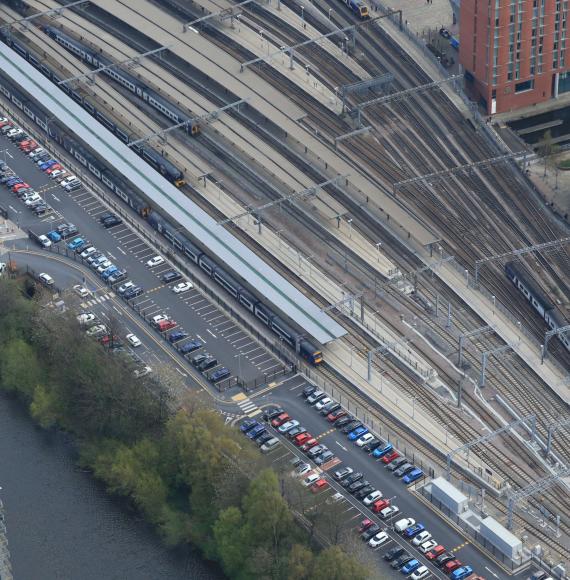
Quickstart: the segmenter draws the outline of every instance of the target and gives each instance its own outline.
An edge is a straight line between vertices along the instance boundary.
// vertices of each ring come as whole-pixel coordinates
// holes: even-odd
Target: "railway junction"
[[[397,447],[414,450],[432,479],[445,473],[447,458],[452,458],[453,482],[480,491],[498,520],[526,541],[525,571],[532,553],[555,564],[568,559],[570,523],[568,488],[563,478],[543,489],[537,484],[564,472],[568,465],[568,374],[570,355],[556,335],[549,336],[549,357],[540,356],[548,326],[503,272],[507,260],[520,260],[565,319],[569,305],[567,228],[544,208],[515,161],[525,156],[506,155],[471,111],[466,118],[460,94],[452,91],[452,82],[420,89],[434,81],[424,71],[437,69],[433,62],[416,64],[397,44],[398,32],[392,22],[355,20],[345,6],[316,2],[308,9],[296,3],[232,5],[203,3],[207,19],[172,0],[128,4],[98,0],[60,12],[57,18],[41,13],[62,6],[55,2],[33,0],[24,14],[2,4],[0,17],[7,24],[38,13],[25,27],[11,26],[9,38],[25,50],[1,45],[2,74],[42,110],[42,121],[63,126],[175,223],[178,233],[186,233],[212,251],[211,256],[266,300],[303,337],[288,346],[257,319],[236,306],[240,317],[258,331],[278,361],[294,361],[297,369]],[[139,225],[178,267],[185,260],[114,195],[80,159],[61,146],[11,98],[5,98],[2,107],[63,160],[89,187],[94,202],[113,203],[130,223]],[[47,25],[118,63],[165,46],[161,52],[118,67],[182,110],[201,130],[194,136],[183,130],[191,124],[175,122],[121,83],[98,72],[78,55],[44,32]],[[88,97],[115,127],[128,128],[131,142],[141,141],[183,171],[185,184],[177,189],[110,133],[78,103]],[[284,395],[285,382],[277,380],[247,394],[248,400],[296,405]],[[78,98],[60,93],[30,61],[29,54],[39,55],[60,80],[82,77],[68,83]],[[324,362],[315,368],[298,356],[300,340],[314,341],[322,350]],[[233,375],[263,376],[244,352],[230,363]],[[186,267],[226,303],[229,294],[186,260]],[[357,26],[356,44],[351,46],[349,33],[328,34]],[[502,573],[525,573],[516,566],[501,566]],[[346,88],[368,81],[364,93]],[[199,240],[196,232],[204,228],[212,238]],[[405,99],[397,93],[420,86]]]

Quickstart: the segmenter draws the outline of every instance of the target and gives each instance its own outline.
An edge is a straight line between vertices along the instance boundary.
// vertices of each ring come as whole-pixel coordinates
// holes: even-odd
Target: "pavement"
[[[547,204],[551,206],[552,210],[568,223],[570,220],[570,170],[557,170],[552,167],[547,166],[546,177],[544,173],[544,162],[537,159],[528,166],[529,177]],[[564,160],[570,160],[570,151],[565,151],[556,157],[558,162]]]
[[[401,511],[393,520],[409,517],[423,523],[437,541],[442,544],[462,562],[472,566],[475,571],[489,580],[507,578],[526,578],[528,573],[510,576],[492,559],[480,551],[470,542],[470,538],[443,520],[423,501],[419,499],[419,493],[413,491],[413,485],[409,489],[385,467],[381,461],[373,458],[350,441],[313,407],[307,404],[302,394],[303,387],[308,384],[303,377],[297,375],[284,380],[276,387],[266,393],[254,396],[252,400],[262,409],[272,403],[281,405],[293,418],[299,420],[302,425],[322,443],[332,450],[340,461],[328,468],[324,473],[331,474],[341,467],[350,466],[357,472],[361,472],[372,485],[383,492],[383,498],[392,498],[392,505],[397,505]],[[386,524],[377,518],[360,502],[348,494],[327,475],[327,479],[331,485],[330,495],[338,491],[346,493],[346,517],[354,535],[361,520],[368,517],[380,523],[390,534],[392,540],[374,552],[379,560],[386,551],[398,543],[406,546],[407,551],[429,567],[433,577],[446,579],[446,576],[419,554],[418,550],[390,529],[390,522]],[[402,577],[399,572],[394,573],[386,563],[380,561],[378,565],[383,578]],[[284,447],[300,457],[304,457],[303,453],[282,437]],[[269,457],[282,458],[284,449],[280,445]]]

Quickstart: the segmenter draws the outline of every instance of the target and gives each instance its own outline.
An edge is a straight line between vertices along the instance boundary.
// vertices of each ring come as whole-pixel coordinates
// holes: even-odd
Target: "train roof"
[[[5,74],[10,77],[29,95],[54,115],[80,139],[114,167],[164,214],[172,217],[219,260],[254,288],[274,306],[320,343],[325,344],[346,334],[346,330],[245,245],[217,223],[212,217],[165,179],[157,172],[149,171],[146,163],[110,132],[102,133],[100,124],[86,111],[62,92],[55,94],[51,85],[42,74],[5,44],[0,43],[0,66]]]
[[[545,311],[555,308],[552,302],[545,293],[535,281],[532,274],[523,266],[519,263],[509,262],[505,264],[506,273],[513,272],[522,281],[527,288],[541,304]]]

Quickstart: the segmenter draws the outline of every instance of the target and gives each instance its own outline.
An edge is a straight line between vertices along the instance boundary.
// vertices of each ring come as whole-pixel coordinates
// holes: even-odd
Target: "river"
[[[36,427],[20,403],[0,393],[0,496],[4,504],[14,580],[172,580],[176,579],[219,580],[224,577],[216,567],[204,561],[199,554],[188,549],[169,550],[163,547],[153,529],[126,507],[124,501],[107,495],[102,485],[88,473],[79,471],[74,462],[74,449],[70,438],[62,433],[47,432]]]

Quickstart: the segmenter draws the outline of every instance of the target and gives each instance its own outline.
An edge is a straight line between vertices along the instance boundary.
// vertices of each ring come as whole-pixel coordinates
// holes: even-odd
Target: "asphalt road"
[[[106,230],[99,224],[97,216],[109,210],[84,188],[68,193],[51,180],[7,139],[0,137],[0,148],[5,149],[6,161],[13,171],[43,195],[55,211],[52,215],[39,219],[15,196],[4,187],[0,186],[0,203],[10,208],[11,218],[24,230],[31,229],[38,234],[46,233],[62,222],[73,222],[79,229],[81,236],[87,239],[119,267],[127,269],[130,278],[145,289],[145,294],[133,300],[144,312],[147,317],[165,313],[178,323],[176,330],[188,331],[188,339],[199,338],[205,346],[195,353],[207,352],[218,358],[219,364],[209,372],[226,365],[234,377],[239,375],[244,381],[259,380],[281,367],[278,360],[247,335],[214,304],[195,289],[176,296],[171,289],[174,284],[164,285],[159,278],[171,268],[168,263],[152,268],[146,268],[146,261],[156,255],[156,251],[134,231],[124,224]],[[83,303],[84,309],[91,309],[99,303],[94,298]],[[54,276],[57,285],[66,285]]]
[[[489,580],[509,577],[496,563],[487,557],[470,543],[467,538],[440,518],[422,501],[385,467],[381,461],[370,456],[347,439],[346,435],[333,427],[317,410],[306,403],[302,393],[303,387],[307,384],[303,377],[295,376],[264,395],[253,399],[261,408],[270,402],[280,404],[288,413],[332,451],[343,462],[328,470],[332,475],[339,467],[350,466],[357,472],[361,472],[372,485],[383,492],[383,498],[394,498],[391,505],[397,505],[401,511],[393,520],[410,517],[424,524],[435,540],[442,544],[462,562],[472,566],[475,571]],[[363,512],[363,516],[370,517],[371,513],[360,501],[350,498]],[[426,563],[435,577],[445,577],[437,568]],[[422,560],[421,556],[415,547],[408,546],[408,552]],[[379,556],[394,545],[394,541],[379,548]],[[410,544],[395,533],[391,535],[401,544]],[[384,562],[378,565],[383,572],[391,569]],[[292,447],[297,455],[304,456],[302,452]],[[358,526],[360,518],[354,520],[354,528]],[[337,491],[344,491],[340,486]],[[423,557],[423,563],[428,562]],[[522,575],[525,579],[527,574]]]

